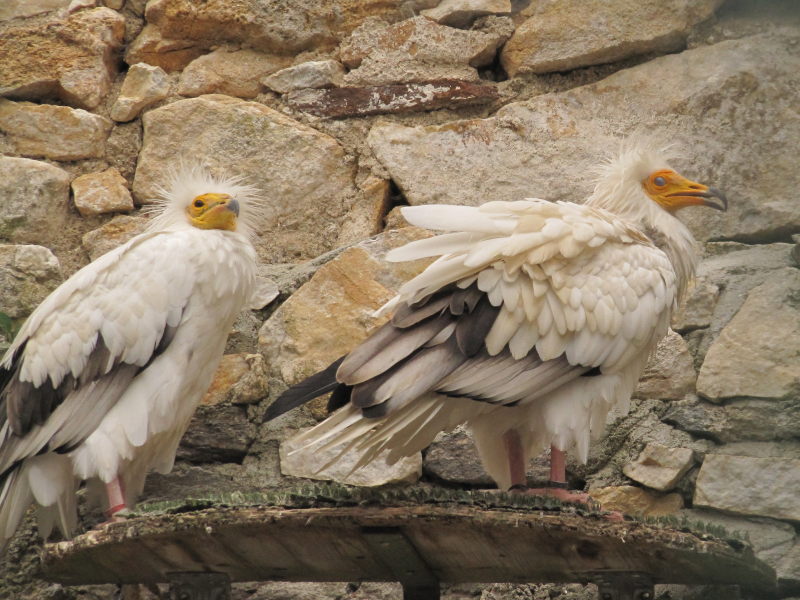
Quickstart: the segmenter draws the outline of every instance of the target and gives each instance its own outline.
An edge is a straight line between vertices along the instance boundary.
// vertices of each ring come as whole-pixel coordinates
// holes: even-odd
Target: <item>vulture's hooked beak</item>
[[[701,184],[693,184],[707,189],[700,191],[692,189],[668,195],[671,197],[696,198],[700,201],[690,202],[686,202],[687,205],[692,204],[700,204],[718,210],[727,211],[728,203],[726,196],[722,191],[716,188],[704,186]]]

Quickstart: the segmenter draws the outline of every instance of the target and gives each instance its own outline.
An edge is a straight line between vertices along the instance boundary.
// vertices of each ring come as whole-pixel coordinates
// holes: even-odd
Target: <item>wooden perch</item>
[[[125,583],[155,583],[169,581],[170,574],[192,572],[225,574],[233,581],[401,581],[409,598],[438,598],[438,582],[594,582],[622,592],[612,598],[647,598],[631,589],[651,589],[654,583],[705,584],[738,584],[747,590],[773,590],[775,583],[774,571],[756,559],[747,543],[636,521],[614,522],[599,514],[578,514],[571,508],[558,507],[545,510],[428,503],[397,506],[333,506],[294,508],[270,506],[217,507],[182,513],[145,516],[107,525],[69,541],[47,545],[42,559],[46,579],[67,584]]]

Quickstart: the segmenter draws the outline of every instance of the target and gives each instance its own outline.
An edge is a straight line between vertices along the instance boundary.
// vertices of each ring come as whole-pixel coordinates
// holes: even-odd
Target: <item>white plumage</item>
[[[148,470],[170,471],[178,444],[201,397],[211,383],[233,321],[250,299],[255,285],[256,253],[249,239],[260,213],[255,190],[235,179],[216,179],[198,167],[176,174],[162,196],[147,230],[78,271],[57,289],[30,315],[0,364],[0,546],[13,534],[31,502],[40,506],[40,527],[45,536],[55,522],[67,536],[75,526],[75,491],[81,480],[122,483],[125,503],[130,505],[141,491]]]
[[[272,418],[321,393],[333,390],[332,407],[343,407],[299,439],[311,445],[325,439],[329,448],[349,441],[348,449],[362,453],[358,465],[364,465],[385,449],[391,462],[426,447],[438,433],[465,422],[472,429],[484,466],[502,489],[520,483],[509,444],[518,446],[524,466],[531,456],[550,446],[563,450],[574,446],[580,460],[586,461],[590,440],[602,432],[607,414],[615,405],[624,411],[651,351],[667,331],[671,314],[694,269],[694,239],[673,212],[691,203],[723,208],[710,198],[726,202],[719,191],[687,180],[671,170],[660,152],[641,144],[628,146],[619,157],[604,166],[594,193],[584,204],[527,199],[515,202],[490,202],[479,207],[451,206],[417,206],[403,208],[403,216],[413,225],[448,233],[411,243],[388,254],[389,262],[439,256],[425,271],[402,286],[397,296],[381,310],[394,313],[392,319],[352,352],[325,371],[292,388],[271,406],[266,417]]]

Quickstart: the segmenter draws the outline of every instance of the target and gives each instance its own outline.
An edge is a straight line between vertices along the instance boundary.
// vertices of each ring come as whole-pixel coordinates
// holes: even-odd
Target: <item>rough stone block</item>
[[[39,105],[27,102],[13,102],[0,98],[0,130],[7,135],[18,153],[26,156],[43,157],[58,160],[76,160],[88,158],[101,158],[105,152],[105,143],[110,133],[113,123],[105,117],[79,109],[73,109],[65,106]]]
[[[68,104],[92,110],[99,105],[108,93],[116,71],[115,53],[122,44],[124,32],[124,18],[113,10],[102,7],[76,13],[66,18],[56,16],[32,25],[25,23],[5,30],[0,37],[0,95],[23,100],[44,100],[57,98]]]
[[[77,177],[71,184],[73,192],[75,205],[82,216],[88,216],[113,212],[128,212],[134,209],[133,201],[125,180],[116,169],[110,168],[100,173],[93,173]]]
[[[617,61],[627,57],[648,52],[666,52],[681,49],[693,25],[710,17],[723,0],[705,0],[688,3],[681,0],[647,0],[621,6],[616,3],[599,0],[556,0],[546,3],[534,3],[521,14],[527,17],[501,52],[501,63],[511,77],[521,73],[543,73],[568,70],[583,66]]]
[[[263,81],[264,85],[276,92],[283,94],[295,90],[309,88],[320,88],[337,87],[342,85],[345,71],[341,62],[330,60],[309,61],[280,70],[267,77]]]
[[[110,115],[113,120],[124,122],[129,121],[137,117],[141,111],[167,97],[170,87],[168,77],[162,68],[144,63],[138,63],[131,66],[123,82],[119,95],[111,108]]]
[[[800,459],[769,457],[765,458],[716,454],[710,454],[705,457],[697,479],[693,506],[713,508],[731,513],[760,516],[779,519],[800,520],[800,496],[796,493],[800,486]]]
[[[628,477],[650,488],[660,491],[667,491],[673,489],[679,481],[695,463],[693,450],[686,448],[673,448],[653,443],[648,443],[635,462],[630,463],[623,467],[623,473]]]
[[[640,516],[662,516],[676,514],[683,506],[683,500],[680,494],[674,493],[660,495],[642,488],[633,486],[613,486],[602,488],[597,488],[589,491],[589,495],[600,504],[606,510],[616,510],[626,514]]]
[[[222,48],[193,60],[181,73],[177,92],[184,96],[198,96],[204,94],[218,93],[243,98],[255,98],[262,90],[261,80],[266,76],[287,66],[291,62],[291,57],[274,55],[247,49],[243,50],[233,50]]]
[[[714,402],[728,398],[745,397],[783,399],[794,395],[800,387],[800,319],[797,312],[800,307],[800,272],[793,268],[784,268],[773,273],[767,281],[750,291],[746,300],[736,315],[721,332],[706,354],[697,382],[698,393]]]

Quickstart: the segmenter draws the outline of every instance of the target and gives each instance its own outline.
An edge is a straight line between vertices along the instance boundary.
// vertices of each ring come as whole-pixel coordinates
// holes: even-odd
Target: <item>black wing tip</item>
[[[272,420],[301,405],[328,392],[335,390],[340,384],[336,379],[336,372],[345,357],[343,356],[332,363],[325,369],[310,376],[304,380],[292,386],[283,392],[267,409],[262,420],[262,423]]]

